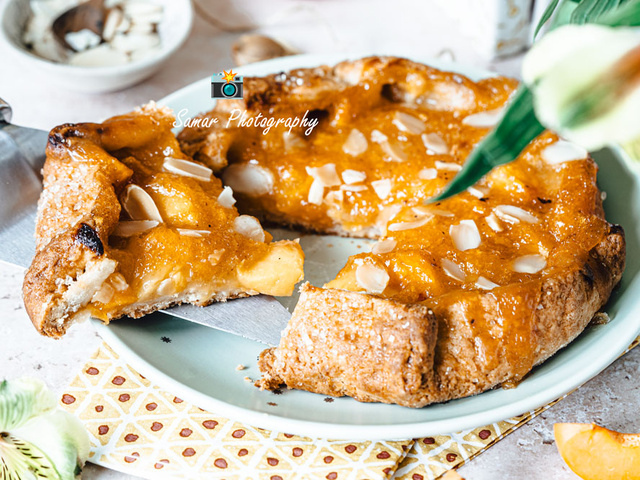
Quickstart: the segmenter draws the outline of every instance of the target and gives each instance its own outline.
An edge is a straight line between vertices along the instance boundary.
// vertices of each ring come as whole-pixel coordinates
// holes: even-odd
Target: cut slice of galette
[[[233,298],[259,294],[290,295],[296,283],[302,279],[304,254],[296,241],[274,242],[255,217],[237,213],[232,190],[222,185],[209,168],[183,154],[171,130],[174,119],[170,110],[149,104],[131,113],[112,118],[100,124],[69,124],[56,127],[50,134],[44,171],[44,189],[39,202],[36,232],[36,255],[26,274],[23,289],[27,311],[38,331],[52,337],[60,337],[74,321],[89,315],[107,321],[126,315],[136,317],[180,303],[204,305]]]

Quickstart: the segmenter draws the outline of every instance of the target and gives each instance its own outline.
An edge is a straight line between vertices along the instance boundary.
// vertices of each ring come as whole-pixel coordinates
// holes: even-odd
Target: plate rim
[[[397,425],[371,425],[310,421],[291,418],[278,414],[270,414],[231,404],[208,395],[184,384],[154,366],[133,350],[110,328],[98,320],[91,320],[97,332],[110,347],[129,364],[158,386],[201,408],[209,410],[213,413],[257,427],[309,437],[356,440],[384,440],[413,438],[459,431],[487,425],[529,412],[534,409],[542,407],[572,392],[597,375],[611,364],[624,352],[640,333],[640,314],[624,323],[624,328],[610,328],[600,335],[598,342],[606,342],[608,348],[592,358],[593,362],[587,364],[577,372],[564,376],[562,380],[514,402],[500,405],[481,412],[476,412],[442,420],[405,423]],[[307,66],[337,63],[344,60],[360,58],[373,55],[383,56],[379,53],[347,53],[308,54],[283,57],[238,67],[238,74],[251,76],[253,70],[270,70],[274,72]],[[444,68],[477,79],[497,75],[480,68],[432,58],[416,58],[420,62],[440,68]],[[157,101],[161,105],[176,103],[192,89],[197,89],[199,85],[210,81],[210,76],[183,87]],[[627,289],[640,290],[640,273],[630,280]],[[612,148],[612,153],[618,157],[625,157],[620,148]],[[636,184],[640,184],[640,172],[632,171]],[[484,393],[472,397],[480,400]],[[572,342],[560,351],[571,348]],[[405,57],[415,59],[415,55]],[[627,331],[625,336],[620,330]]]

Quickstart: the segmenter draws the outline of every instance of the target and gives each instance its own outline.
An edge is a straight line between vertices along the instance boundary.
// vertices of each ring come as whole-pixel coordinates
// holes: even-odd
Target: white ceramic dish
[[[122,89],[138,83],[156,72],[177,50],[186,40],[191,30],[193,19],[193,8],[190,0],[154,0],[164,8],[164,17],[158,28],[161,41],[160,51],[157,55],[124,65],[113,67],[81,67],[48,61],[29,51],[22,42],[21,38],[30,10],[28,6],[30,0],[7,0],[0,10],[0,44],[11,53],[11,57],[27,68],[38,73],[45,81],[54,83],[68,90],[95,93],[109,92]]]
[[[261,427],[308,436],[367,440],[417,437],[451,432],[479,426],[524,413],[547,403],[576,388],[597,374],[616,359],[640,332],[640,174],[629,169],[617,152],[605,151],[595,156],[602,168],[599,177],[601,188],[608,193],[605,205],[608,220],[624,225],[628,243],[627,269],[620,288],[615,291],[606,309],[612,320],[606,325],[590,327],[568,347],[534,370],[517,388],[508,390],[496,389],[477,396],[416,409],[388,405],[359,403],[349,398],[341,398],[328,402],[324,396],[300,391],[285,391],[279,395],[254,388],[244,377],[257,378],[256,357],[264,347],[260,344],[157,313],[139,320],[117,321],[108,326],[95,322],[99,333],[125,360],[158,385],[204,409]],[[159,101],[178,112],[186,108],[191,116],[211,107],[209,79],[203,79]],[[272,60],[238,69],[242,75],[262,75],[298,67],[337,63],[346,57],[337,55],[310,55]],[[323,269],[327,250],[322,248],[306,248],[308,275],[319,277],[331,274],[339,264]],[[353,240],[332,238],[323,241],[334,245],[333,255],[347,255],[358,246]],[[434,66],[457,71],[475,79],[487,75],[474,69],[416,58]],[[310,235],[303,238],[303,247],[323,245]],[[237,364],[249,366],[248,370],[236,371]]]

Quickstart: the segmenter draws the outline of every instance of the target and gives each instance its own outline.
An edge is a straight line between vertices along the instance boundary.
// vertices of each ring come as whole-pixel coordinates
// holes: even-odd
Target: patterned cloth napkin
[[[104,343],[60,397],[61,406],[78,417],[87,427],[93,445],[89,462],[149,479],[169,478],[246,480],[329,479],[361,479],[436,480],[452,468],[461,466],[560,400],[523,415],[482,427],[451,434],[402,441],[362,442],[308,438],[256,428],[205,411],[162,390],[148,381],[122,360]],[[640,343],[638,338],[630,348]]]

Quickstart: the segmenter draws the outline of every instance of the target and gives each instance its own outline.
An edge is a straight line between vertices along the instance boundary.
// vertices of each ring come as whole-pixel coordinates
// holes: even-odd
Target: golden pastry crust
[[[52,337],[62,336],[70,324],[90,315],[108,321],[125,315],[136,317],[177,304],[187,302],[203,306],[218,301],[261,293],[288,294],[302,277],[303,254],[297,242],[272,242],[257,221],[247,216],[241,217],[232,206],[232,197],[215,177],[207,177],[207,169],[193,162],[181,152],[171,130],[174,119],[170,110],[150,104],[127,115],[112,118],[101,124],[62,125],[51,131],[44,170],[44,190],[39,201],[36,231],[36,255],[25,276],[23,293],[26,309],[39,332]]]
[[[257,386],[272,389],[285,382],[290,388],[303,389],[336,396],[348,395],[360,401],[394,403],[411,406],[420,401],[425,392],[433,388],[433,367],[437,330],[435,315],[425,306],[404,304],[376,297],[338,290],[319,289],[305,282],[300,289],[300,300],[278,347],[262,352],[259,359],[260,370],[266,373]]]

